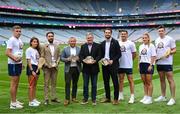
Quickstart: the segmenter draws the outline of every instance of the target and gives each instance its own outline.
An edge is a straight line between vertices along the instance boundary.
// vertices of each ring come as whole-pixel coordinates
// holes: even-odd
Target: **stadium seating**
[[[42,42],[46,42],[47,41],[45,35],[45,33],[49,31],[53,31],[55,34],[55,38],[58,43],[63,43],[61,44],[68,43],[68,38],[72,37],[76,37],[78,43],[84,43],[86,40],[86,34],[87,32],[91,32],[94,34],[95,40],[96,42],[100,42],[104,40],[104,34],[102,29],[97,29],[79,30],[75,30],[77,29],[72,30],[66,29],[68,30],[62,29],[47,29],[29,28],[23,28],[22,33],[22,37],[21,37],[23,41],[24,42],[28,43],[30,38],[34,36],[35,37],[40,38],[38,39]],[[127,29],[129,33],[129,39],[136,42],[137,41],[141,38],[144,33],[149,33],[152,41],[154,41],[158,36],[157,30],[152,28],[148,28],[150,29]],[[11,37],[11,28],[3,27],[4,28],[0,28],[0,39],[6,41]],[[180,40],[179,33],[180,33],[180,29],[178,26],[177,28],[173,28],[173,31],[172,28],[167,28],[166,32],[167,30],[168,35],[172,36],[175,40]],[[113,35],[112,35],[116,40],[118,37],[118,30],[116,29],[113,30]]]
[[[180,1],[178,0],[75,0],[43,0],[43,4],[38,0],[25,0],[27,1],[21,0],[1,0],[0,2],[0,6],[14,6],[16,7],[28,9],[45,10],[57,12],[73,13],[82,14],[82,13],[87,14],[117,14],[121,13],[125,14],[130,13],[143,13],[155,11],[174,10],[179,9],[180,7]]]
[[[155,12],[160,11],[173,10],[180,9],[180,0],[75,0],[43,0],[43,4],[38,0],[0,0],[0,6],[13,6],[19,8],[29,9],[42,10],[46,10],[55,12],[83,14],[116,14],[120,13],[124,14],[137,13]],[[24,27],[22,33],[22,38],[23,42],[30,42],[26,39],[29,39],[34,36],[40,39],[41,42],[46,42],[45,33],[48,31],[54,31],[57,42],[62,43],[67,43],[69,37],[75,37],[78,39],[78,43],[86,42],[85,36],[88,31],[94,33],[96,43],[97,42],[101,42],[104,38],[103,29],[76,29],[72,28],[66,29],[58,29],[36,28],[32,28]],[[0,18],[0,22],[25,23],[33,24],[35,23],[48,25],[49,24],[68,24],[77,24],[77,21],[67,21],[48,19],[31,18],[23,17],[25,18],[20,17],[6,16],[2,15]],[[152,40],[155,40],[158,36],[156,29],[151,28],[143,29],[136,29],[128,28],[129,35],[129,39],[133,41],[138,41],[141,37],[143,33],[148,32],[150,35]],[[171,19],[166,20],[162,19],[158,20],[143,21],[137,22],[129,22],[123,21],[119,24],[125,25],[130,24],[144,24],[151,23],[156,24],[171,23],[179,20]],[[9,27],[0,27],[0,40],[7,40],[11,35],[11,31]],[[169,35],[175,39],[180,40],[178,35],[180,32],[180,27],[173,28],[175,29],[169,28],[167,30]],[[86,22],[81,20],[78,24],[97,24],[97,22],[93,21]],[[118,30],[114,28],[113,33],[113,37],[118,39]],[[118,21],[114,22],[107,22],[105,21],[101,23],[116,25],[120,23]]]

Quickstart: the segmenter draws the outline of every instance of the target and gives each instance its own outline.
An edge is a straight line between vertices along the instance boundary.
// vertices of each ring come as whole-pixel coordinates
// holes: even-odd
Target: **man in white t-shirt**
[[[158,102],[162,101],[166,101],[166,97],[165,99],[166,93],[166,83],[165,78],[167,78],[168,82],[169,82],[171,94],[171,98],[167,104],[168,105],[174,105],[175,103],[175,83],[173,77],[173,54],[177,53],[176,52],[176,47],[175,40],[169,36],[167,36],[165,30],[164,26],[160,26],[158,29],[159,36],[160,37],[155,40],[155,44],[157,53],[157,58],[162,58],[158,60],[157,59],[156,65],[157,63],[157,70],[160,78],[161,88],[161,96],[154,100]],[[169,49],[170,51],[170,53],[164,57],[162,57]]]
[[[119,67],[118,71],[119,75],[119,100],[123,100],[124,99],[123,95],[123,91],[124,77],[126,73],[129,82],[130,88],[131,96],[129,100],[129,103],[134,103],[134,84],[132,72],[133,71],[132,67],[133,69],[133,60],[135,59],[136,55],[136,48],[134,43],[129,40],[128,39],[128,32],[125,30],[120,30],[122,31],[118,31],[120,32],[120,36],[119,43],[121,47],[121,51],[122,55],[120,59],[119,60]]]
[[[19,109],[23,108],[23,103],[19,102],[16,98],[16,96],[18,88],[19,81],[22,69],[22,62],[23,48],[23,44],[20,38],[21,34],[21,27],[17,25],[16,25],[12,27],[13,36],[8,40],[7,45],[6,54],[8,57],[8,73],[11,79],[10,87],[11,101],[10,105],[10,109]]]

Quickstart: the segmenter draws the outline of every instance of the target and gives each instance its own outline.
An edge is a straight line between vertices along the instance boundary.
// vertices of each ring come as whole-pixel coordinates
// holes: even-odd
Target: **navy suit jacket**
[[[109,54],[110,60],[113,60],[113,64],[111,65],[110,66],[114,68],[117,68],[118,70],[119,64],[119,59],[121,56],[121,52],[119,42],[113,38],[112,37],[110,44],[110,50]],[[106,40],[104,40],[101,44],[101,58],[104,58],[105,54],[105,50]]]
[[[98,62],[101,58],[100,45],[94,42],[93,42],[91,50],[91,52],[89,52],[88,45],[87,43],[86,43],[81,46],[80,55],[79,54],[80,59],[83,64],[83,67],[82,72],[85,73],[90,74],[94,75],[92,74],[97,74],[99,71],[99,66]],[[97,61],[93,64],[87,64],[83,62],[83,58],[84,60],[87,56],[91,56]]]

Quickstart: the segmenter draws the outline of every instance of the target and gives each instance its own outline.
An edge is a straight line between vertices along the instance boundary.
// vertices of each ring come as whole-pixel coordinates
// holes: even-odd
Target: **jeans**
[[[84,80],[83,87],[83,92],[84,100],[88,100],[89,94],[89,80],[91,77],[91,93],[92,101],[95,101],[96,100],[97,90],[97,74],[92,74],[94,75],[91,74],[83,73],[83,82]]]

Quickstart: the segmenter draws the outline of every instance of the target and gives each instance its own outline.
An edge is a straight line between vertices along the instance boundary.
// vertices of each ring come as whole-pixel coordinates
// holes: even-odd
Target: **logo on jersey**
[[[36,54],[35,57],[36,55],[36,60],[39,60],[39,54],[37,52]]]
[[[123,45],[121,45],[121,52],[126,52],[126,47]]]
[[[23,49],[23,44],[21,43],[19,43],[19,49]]]
[[[157,48],[162,49],[160,48],[164,48],[164,44],[165,43],[162,42],[158,43]]]
[[[147,55],[147,49],[145,48],[141,51],[141,55]]]

